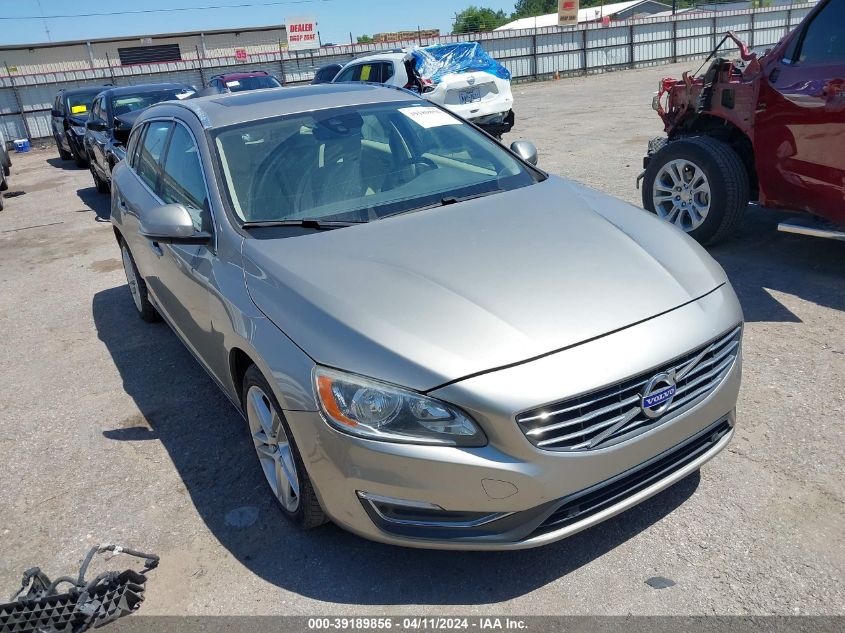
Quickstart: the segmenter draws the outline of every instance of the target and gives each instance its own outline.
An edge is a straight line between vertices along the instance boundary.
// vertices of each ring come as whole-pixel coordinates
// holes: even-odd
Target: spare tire
[[[749,200],[748,174],[742,160],[730,146],[713,138],[703,136],[684,138],[664,145],[652,155],[644,176],[642,195],[643,207],[677,226],[702,244],[715,243],[729,236],[741,221]]]

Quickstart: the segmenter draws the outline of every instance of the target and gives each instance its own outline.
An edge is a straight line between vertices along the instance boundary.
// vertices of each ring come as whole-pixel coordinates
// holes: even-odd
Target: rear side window
[[[162,172],[161,197],[165,203],[177,203],[185,206],[192,218],[195,227],[199,230],[207,230],[210,223],[206,220],[207,194],[198,150],[190,133],[181,125],[176,125],[169,144]]]
[[[393,75],[393,65],[389,62],[370,62],[356,65],[348,68],[341,73],[336,80],[339,82],[366,82],[383,83],[389,80]]]
[[[831,0],[820,11],[807,26],[799,42],[798,61],[802,63],[819,63],[824,64],[845,62],[845,0]]]
[[[157,191],[159,167],[167,138],[173,124],[169,122],[156,121],[149,124],[141,145],[137,161],[137,172],[139,176],[153,191]]]
[[[140,145],[139,140],[143,137],[143,132],[147,127],[143,125],[137,127],[132,131],[127,148],[127,152],[129,164],[132,168],[137,168],[137,163],[138,152]]]

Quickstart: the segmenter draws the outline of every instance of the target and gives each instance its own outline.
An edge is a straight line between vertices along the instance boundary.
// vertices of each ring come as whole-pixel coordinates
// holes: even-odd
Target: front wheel
[[[709,137],[692,137],[666,143],[652,155],[645,173],[642,199],[644,208],[671,222],[702,244],[715,243],[729,236],[741,221],[749,200],[748,174],[742,161],[729,145]]]
[[[242,399],[251,437],[263,472],[273,494],[286,517],[301,528],[309,529],[327,522],[286,421],[267,381],[256,366],[252,364],[244,375]]]

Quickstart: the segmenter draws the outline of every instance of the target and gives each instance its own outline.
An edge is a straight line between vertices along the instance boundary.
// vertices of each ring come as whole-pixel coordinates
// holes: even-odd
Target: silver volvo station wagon
[[[407,91],[366,84],[330,84],[204,97],[155,105],[140,116],[132,131],[127,158],[114,169],[111,216],[134,304],[143,320],[164,319],[243,414],[265,476],[286,517],[306,529],[329,520],[366,538],[399,545],[459,549],[520,549],[551,543],[622,512],[697,470],[727,445],[732,435],[740,377],[741,307],[721,267],[690,238],[646,211],[537,169],[535,147],[524,141],[505,148],[463,120]]]

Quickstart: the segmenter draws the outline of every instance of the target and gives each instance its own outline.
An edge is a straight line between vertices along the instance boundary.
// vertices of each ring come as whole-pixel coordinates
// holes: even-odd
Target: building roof
[[[670,10],[670,5],[664,5],[654,0],[630,0],[626,1],[579,9],[578,16],[578,23],[599,20],[604,16],[611,16],[617,13],[631,9],[643,4],[661,4]],[[558,13],[543,15],[518,19],[498,27],[496,31],[506,30],[527,29],[558,26]]]
[[[219,29],[212,29],[177,32],[163,32],[154,34],[118,36],[101,38],[88,38],[76,40],[71,40],[4,45],[0,45],[0,51],[5,50],[31,49],[59,47],[77,45],[108,43],[130,41],[139,41],[146,38],[153,40],[206,35],[216,35],[234,33],[261,32],[281,30],[285,30],[285,24],[254,27],[250,27]]]

